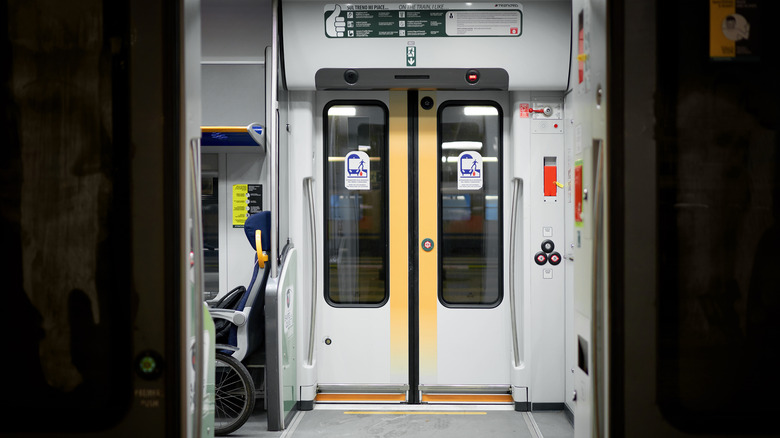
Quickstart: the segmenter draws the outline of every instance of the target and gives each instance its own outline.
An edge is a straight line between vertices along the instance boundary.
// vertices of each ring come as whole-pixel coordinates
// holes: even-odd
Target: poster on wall
[[[760,23],[760,9],[758,0],[710,0],[710,59],[718,61],[753,61],[758,60],[760,55],[759,50],[760,42],[758,38]]]
[[[247,218],[252,214],[262,211],[262,185],[258,184],[238,184],[233,185],[232,210],[232,224],[233,228],[243,228]]]

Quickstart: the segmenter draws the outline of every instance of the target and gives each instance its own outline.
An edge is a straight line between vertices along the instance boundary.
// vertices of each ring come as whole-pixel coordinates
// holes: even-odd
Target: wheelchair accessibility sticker
[[[458,190],[478,190],[482,188],[483,184],[483,174],[482,157],[477,151],[463,151],[458,157]]]
[[[345,188],[349,190],[370,190],[370,161],[368,156],[365,152],[359,151],[351,151],[345,157]]]

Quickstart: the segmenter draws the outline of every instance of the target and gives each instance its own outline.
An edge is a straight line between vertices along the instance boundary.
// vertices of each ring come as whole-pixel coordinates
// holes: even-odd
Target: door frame
[[[400,91],[356,92],[316,92],[315,123],[320,133],[315,148],[315,155],[320,163],[315,167],[320,181],[324,181],[326,135],[324,111],[333,104],[345,103],[366,104],[383,102],[388,113],[388,164],[386,168],[387,215],[407,218],[401,221],[387,220],[388,250],[387,270],[389,283],[387,305],[395,316],[405,315],[405,329],[391,330],[391,344],[405,344],[405,352],[393,355],[392,360],[397,367],[403,361],[407,374],[406,385],[409,390],[405,400],[410,403],[420,403],[420,348],[437,349],[435,336],[432,344],[420,340],[419,272],[419,264],[421,233],[417,224],[421,224],[419,200],[419,179],[409,177],[419,173],[418,139],[420,119],[418,115],[419,98],[425,91],[406,90]],[[502,243],[502,255],[499,268],[501,297],[493,308],[501,308],[506,317],[504,336],[510,338],[509,315],[507,293],[508,234],[503,229],[511,224],[505,216],[509,211],[505,195],[509,184],[505,177],[512,174],[507,117],[509,100],[509,92],[474,92],[454,91],[437,93],[443,96],[458,96],[442,102],[448,105],[470,103],[497,105],[500,111],[500,127],[501,155],[499,194],[499,211],[501,223],[499,237]],[[435,200],[431,204],[437,219],[435,225],[437,243],[441,238],[441,223],[438,186],[440,167],[436,162],[436,190],[429,190]],[[315,340],[318,350],[318,363],[322,361],[323,340],[327,335],[326,317],[317,319],[319,337]],[[441,104],[436,103],[432,109],[433,134],[437,157],[440,152],[438,122]],[[441,276],[438,272],[440,263],[438,257],[434,260],[436,299],[434,306],[441,306]],[[506,387],[511,391],[511,359],[506,359]],[[323,281],[323,292],[317,295],[322,307],[334,308],[325,298],[326,292]],[[350,391],[356,393],[361,385],[344,385],[341,394]],[[323,208],[329,208],[324,183],[320,199],[326,200]],[[335,383],[327,382],[319,386],[337,390]],[[317,401],[354,401],[343,397],[339,400],[323,400],[319,396]],[[323,249],[327,224],[323,222]],[[391,263],[405,258],[407,263]],[[318,370],[318,381],[322,382],[322,373]],[[370,385],[362,385],[364,390],[370,390]],[[326,264],[324,248],[322,262]],[[472,92],[475,99],[467,99]]]

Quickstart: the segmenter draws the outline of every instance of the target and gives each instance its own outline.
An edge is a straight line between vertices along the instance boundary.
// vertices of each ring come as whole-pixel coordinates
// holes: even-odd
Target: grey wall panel
[[[201,3],[202,25],[202,55],[204,61],[260,61],[264,59],[264,48],[270,44],[270,23],[271,1],[233,0],[229,1],[205,0]]]
[[[413,37],[327,37],[326,32],[326,8],[332,8],[332,3],[318,0],[286,0],[282,9],[285,73],[287,87],[291,90],[310,90],[315,88],[314,78],[317,71],[324,68],[393,69],[405,74],[412,74],[417,69],[430,68],[504,68],[509,75],[509,90],[565,90],[568,83],[570,43],[571,4],[568,0],[526,1],[519,3],[495,3],[479,2],[444,4],[456,11],[471,7],[475,10],[499,10],[504,7],[522,10],[522,34],[516,37],[469,36]],[[398,4],[372,4],[371,8],[385,8],[391,12],[392,18],[382,19],[387,23],[397,19]],[[413,66],[407,60],[407,49],[415,47],[415,58]],[[346,26],[350,24],[350,16],[345,8]],[[397,84],[389,84],[386,88],[398,88]],[[353,24],[357,31],[360,24]]]
[[[202,125],[207,126],[234,126],[247,125],[253,122],[265,123],[264,94],[264,66],[257,64],[240,64],[210,65],[201,65],[202,77]]]

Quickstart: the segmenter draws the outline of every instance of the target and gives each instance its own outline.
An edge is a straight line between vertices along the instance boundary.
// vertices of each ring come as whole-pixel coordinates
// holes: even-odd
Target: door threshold
[[[422,394],[422,403],[441,404],[513,404],[514,402],[510,394]]]
[[[375,411],[402,412],[406,411],[415,412],[459,412],[490,411],[514,411],[514,405],[494,404],[483,405],[475,404],[459,404],[455,405],[433,404],[343,404],[329,404],[315,403],[314,410],[367,411],[368,412]]]
[[[318,393],[315,400],[317,404],[326,403],[347,403],[351,402],[356,403],[364,402],[369,403],[374,403],[393,402],[402,403],[406,401],[407,399],[406,393],[397,394],[355,393]]]

